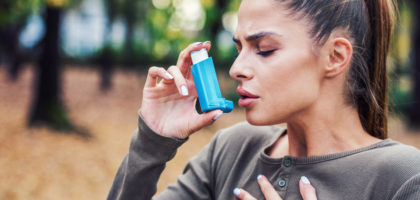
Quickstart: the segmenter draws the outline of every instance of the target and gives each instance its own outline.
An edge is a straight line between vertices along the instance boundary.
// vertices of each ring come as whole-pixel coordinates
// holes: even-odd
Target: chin
[[[246,116],[246,120],[247,120],[249,124],[257,126],[272,125],[276,123],[271,122],[273,121],[267,118],[269,116],[265,115],[252,115],[251,113],[247,111]]]
[[[253,112],[249,110],[247,110],[246,113],[246,119],[249,124],[257,126],[274,125],[278,124],[283,123],[286,121],[281,117],[276,117],[268,113],[262,112]]]

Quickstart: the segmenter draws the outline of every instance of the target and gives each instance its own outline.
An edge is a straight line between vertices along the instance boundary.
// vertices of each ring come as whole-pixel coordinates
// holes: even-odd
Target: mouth
[[[241,97],[238,102],[238,105],[242,107],[246,107],[249,106],[258,100],[260,97],[251,93],[244,89],[240,87],[238,87],[236,91],[237,91],[238,95]]]

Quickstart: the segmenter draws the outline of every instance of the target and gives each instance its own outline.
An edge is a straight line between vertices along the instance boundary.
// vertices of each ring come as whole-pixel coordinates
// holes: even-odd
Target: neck
[[[279,138],[275,144],[270,148],[269,155],[273,157],[282,157],[286,155],[297,157],[319,156],[343,152],[357,149],[371,145],[382,140],[372,136],[364,130],[358,114],[357,109],[353,106],[346,104],[345,95],[341,92],[345,82],[345,76],[343,75],[336,79],[324,81],[319,93],[317,100],[304,109],[291,115],[287,119],[287,136]]]
[[[329,104],[326,106],[314,106],[314,110],[311,110],[307,113],[293,117],[287,124],[288,132],[288,154],[292,156],[301,157],[325,155],[358,149],[375,143],[381,140],[370,135],[364,130],[359,118],[358,114],[355,108],[351,106]]]
[[[365,147],[381,141],[381,140],[374,137],[369,134],[364,130],[355,107],[343,104],[334,104],[334,102],[344,102],[335,100],[331,101],[318,101],[323,103],[314,105],[309,109],[304,112],[295,114],[287,122],[287,135],[278,139],[276,143],[272,147],[269,153],[270,156],[280,158],[286,155],[297,157],[317,156],[343,152]]]

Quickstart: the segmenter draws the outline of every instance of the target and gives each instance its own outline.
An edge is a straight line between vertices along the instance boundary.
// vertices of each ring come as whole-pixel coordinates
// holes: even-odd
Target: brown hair
[[[356,107],[363,127],[368,133],[375,137],[382,139],[387,138],[387,124],[388,104],[387,89],[388,85],[387,76],[387,56],[390,44],[391,36],[395,19],[395,11],[396,5],[393,0],[276,0],[285,4],[287,9],[291,10],[292,15],[301,17],[309,21],[312,25],[311,33],[318,45],[324,44],[334,30],[341,28],[346,30],[353,41],[353,52],[352,63],[347,78],[347,93],[348,103]]]

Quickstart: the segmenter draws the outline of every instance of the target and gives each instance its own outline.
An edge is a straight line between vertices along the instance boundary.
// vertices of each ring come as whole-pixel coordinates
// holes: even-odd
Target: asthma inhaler
[[[193,64],[191,68],[192,73],[196,88],[201,109],[204,113],[212,110],[219,109],[226,113],[233,111],[233,102],[225,99],[222,97],[217,78],[215,69],[212,58],[207,56],[208,54],[205,48],[204,48],[199,51],[193,51],[191,54]]]

